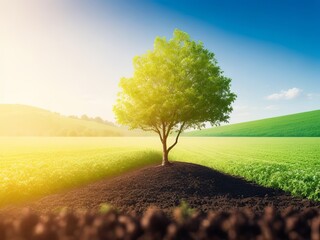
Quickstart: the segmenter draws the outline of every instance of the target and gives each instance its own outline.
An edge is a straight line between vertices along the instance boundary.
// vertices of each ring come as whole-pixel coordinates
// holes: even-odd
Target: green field
[[[4,206],[9,203],[16,202],[60,191],[110,176],[118,175],[131,169],[151,164],[160,163],[161,155],[159,151],[161,148],[159,138],[149,137],[81,138],[37,138],[23,137],[19,138],[1,137],[0,142],[0,205]],[[230,174],[241,176],[263,185],[280,188],[297,195],[304,196],[314,200],[320,200],[320,138],[198,138],[194,137],[190,138],[184,137],[173,151],[171,156],[173,160],[192,162],[211,167]]]
[[[185,136],[228,136],[267,137],[320,137],[320,110],[315,110],[317,111],[312,111],[277,117],[247,122],[236,124],[234,124],[206,129],[199,131],[193,131],[185,134]]]

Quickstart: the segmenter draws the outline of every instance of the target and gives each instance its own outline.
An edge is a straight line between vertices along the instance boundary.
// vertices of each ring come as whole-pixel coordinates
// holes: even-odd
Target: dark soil
[[[3,240],[213,240],[211,239],[220,240],[281,240],[320,240],[320,210],[310,208],[301,212],[290,209],[281,212],[275,211],[275,208],[267,207],[262,214],[255,213],[248,209],[228,212],[216,212],[210,211],[204,214],[195,212],[187,214],[184,208],[175,208],[170,219],[162,210],[149,208],[141,217],[133,214],[122,214],[112,209],[104,213],[90,212],[92,211],[80,212],[62,211],[57,214],[37,214],[31,211],[23,211],[19,216],[12,218],[0,218],[0,239]]]
[[[223,211],[235,209],[248,208],[257,213],[261,213],[266,206],[274,206],[277,210],[282,210],[290,206],[295,209],[300,210],[311,207],[320,208],[320,203],[307,200],[302,198],[294,197],[282,191],[269,188],[262,187],[244,180],[240,178],[236,178],[202,166],[188,163],[176,162],[167,167],[157,166],[153,166],[130,172],[114,178],[99,181],[92,184],[63,193],[48,196],[36,201],[17,207],[9,207],[3,211],[20,211],[22,207],[28,207],[37,212],[44,212],[55,211],[65,207],[72,209],[83,209],[98,210],[101,203],[107,203],[115,207],[123,212],[129,212],[134,211],[140,213],[144,212],[149,206],[156,206],[167,212],[171,211],[175,207],[179,205],[182,200],[186,201],[190,207],[206,212],[210,210],[223,210]]]

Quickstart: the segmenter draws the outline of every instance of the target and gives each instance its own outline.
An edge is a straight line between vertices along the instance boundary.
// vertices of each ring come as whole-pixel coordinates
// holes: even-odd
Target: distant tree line
[[[79,128],[75,129],[59,129],[59,130],[55,132],[51,132],[50,134],[46,134],[46,135],[53,136],[60,136],[79,137],[95,137],[114,136],[122,136],[122,134],[121,133],[117,131],[107,130],[102,130],[86,128]]]
[[[83,115],[79,117],[74,115],[69,116],[69,118],[83,120],[95,122],[108,125],[111,126],[117,126],[114,123],[107,120],[105,120],[98,116],[96,117],[90,117],[85,114],[83,114]]]

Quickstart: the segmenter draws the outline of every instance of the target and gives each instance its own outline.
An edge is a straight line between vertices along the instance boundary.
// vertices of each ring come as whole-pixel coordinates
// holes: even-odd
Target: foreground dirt
[[[22,212],[19,217],[11,218],[0,218],[0,240],[7,240],[123,240],[183,240],[206,240],[213,239],[218,240],[222,239],[239,240],[251,239],[264,240],[284,239],[301,240],[320,240],[320,210],[312,209],[308,209],[301,212],[290,209],[280,212],[270,207],[266,208],[263,214],[257,214],[248,209],[240,211],[224,212],[216,212],[210,211],[205,214],[190,211],[184,207],[173,210],[172,219],[160,210],[154,209],[148,209],[143,216],[138,216],[131,214],[120,214],[116,211],[110,210],[104,213],[84,212],[73,212],[63,211],[58,214],[44,214],[40,215],[29,211]]]
[[[248,208],[257,213],[261,213],[266,206],[272,206],[279,210],[282,210],[290,207],[294,209],[301,210],[312,207],[320,210],[320,203],[292,196],[282,191],[268,188],[262,187],[239,178],[232,177],[202,166],[193,164],[176,162],[167,167],[155,166],[148,167],[125,174],[115,178],[99,181],[92,184],[63,193],[48,196],[36,201],[31,202],[20,206],[14,206],[8,207],[0,211],[0,213],[13,212],[20,212],[21,208],[28,207],[34,211],[40,213],[55,211],[67,207],[71,209],[81,209],[98,210],[101,203],[108,203],[123,212],[129,212],[134,211],[138,213],[142,213],[150,206],[156,206],[166,212],[170,212],[175,207],[179,205],[182,200],[186,201],[191,207],[204,212],[211,210],[227,210]]]

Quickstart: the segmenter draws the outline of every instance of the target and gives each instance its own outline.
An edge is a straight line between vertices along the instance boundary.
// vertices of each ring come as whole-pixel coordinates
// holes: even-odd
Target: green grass
[[[36,197],[45,195],[85,184],[102,178],[115,176],[127,171],[157,162],[161,157],[158,152],[146,148],[144,139],[131,141],[130,137],[126,138],[83,138],[79,137],[51,138],[24,137],[16,138],[14,137],[0,138],[0,206],[14,202],[18,202]]]
[[[262,137],[260,136],[269,137],[320,137],[320,109],[315,111],[307,112],[266,119],[242,123],[223,126],[206,129],[198,131],[193,131],[185,134],[185,136],[247,136]]]
[[[160,141],[153,137],[83,138],[29,138],[2,137],[0,141],[0,206],[57,192],[103,178],[118,175],[132,169],[151,164],[160,163]],[[320,201],[320,138],[198,138],[194,137],[189,138],[183,137],[172,153],[171,158],[175,160],[197,163],[234,175],[240,176],[266,186],[280,188],[293,194],[307,197],[311,199]]]
[[[251,137],[245,138],[210,138],[201,137],[197,138],[185,138],[181,139],[181,146],[174,150],[172,158],[207,166],[232,175],[240,176],[264,186],[272,187],[282,189],[295,195],[309,198],[315,200],[320,201],[320,138],[255,138]]]

